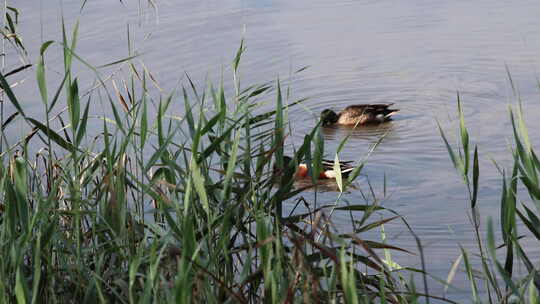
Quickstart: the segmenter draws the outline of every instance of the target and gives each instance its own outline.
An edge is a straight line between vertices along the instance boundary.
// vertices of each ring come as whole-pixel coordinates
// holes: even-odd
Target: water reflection
[[[393,132],[395,127],[392,121],[391,121],[380,124],[368,124],[356,127],[352,126],[342,125],[334,125],[330,126],[322,127],[322,132],[324,136],[325,140],[340,140],[348,136],[351,139],[367,141],[369,143],[374,143],[378,141],[381,137],[389,135]]]
[[[318,180],[316,184],[313,184],[312,180],[308,178],[303,179],[299,179],[295,181],[294,185],[295,189],[304,188],[309,191],[315,191],[324,193],[325,192],[339,192],[341,191],[335,179],[324,179]],[[360,184],[364,177],[359,176],[354,182],[348,185],[344,193],[350,193],[360,189]]]

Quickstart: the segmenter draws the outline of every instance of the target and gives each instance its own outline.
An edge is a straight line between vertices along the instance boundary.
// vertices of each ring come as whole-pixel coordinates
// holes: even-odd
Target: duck
[[[321,118],[322,126],[341,125],[353,125],[353,126],[385,122],[391,120],[391,116],[397,113],[400,109],[390,109],[389,107],[393,105],[393,103],[386,104],[360,104],[347,106],[343,111],[337,113],[330,109],[326,109],[321,112]]]
[[[318,180],[329,179],[336,179],[338,173],[334,169],[334,161],[330,160],[323,159],[321,162],[321,171],[317,177]],[[294,179],[298,180],[310,178],[308,166],[306,163],[300,163],[298,166],[294,175]],[[342,177],[348,177],[355,168],[356,167],[350,164],[354,161],[339,161],[339,164]],[[290,156],[283,156],[284,164],[284,168],[287,168],[293,160]],[[278,168],[276,164],[274,166],[274,174],[279,174],[284,170],[279,168]]]

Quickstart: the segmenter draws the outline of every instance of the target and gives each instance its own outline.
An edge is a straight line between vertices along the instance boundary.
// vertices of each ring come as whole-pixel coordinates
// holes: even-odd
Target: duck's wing
[[[344,110],[346,112],[356,112],[361,113],[372,112],[376,112],[389,110],[391,109],[387,109],[395,103],[390,103],[386,104],[363,104],[351,105],[347,106]]]
[[[334,161],[335,160],[323,159],[322,159],[322,163],[325,164],[331,164],[333,167]],[[349,164],[355,162],[351,160],[346,160],[348,161],[339,161],[340,164]]]
[[[350,105],[346,108],[363,108],[367,107],[378,108],[387,108],[395,104],[393,103],[385,103],[383,104],[360,104]]]
[[[355,168],[356,167],[350,164],[354,162],[352,161],[339,161],[340,171],[341,169],[341,175],[346,176],[352,172]],[[334,161],[330,160],[327,160],[323,159],[322,162],[322,167],[324,171],[328,170],[333,171],[334,169]]]
[[[377,116],[377,115],[381,114],[385,117],[389,117],[400,109],[389,109],[390,106],[394,105],[394,103],[388,103],[386,104],[363,104],[351,105],[345,108],[343,112],[349,115],[354,116],[364,115],[365,114]]]

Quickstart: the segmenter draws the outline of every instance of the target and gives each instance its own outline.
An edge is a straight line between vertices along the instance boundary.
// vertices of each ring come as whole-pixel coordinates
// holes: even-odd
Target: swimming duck
[[[321,112],[321,116],[322,126],[327,126],[335,124],[342,125],[360,125],[372,123],[381,123],[390,120],[392,115],[399,111],[398,109],[390,109],[388,108],[394,104],[390,103],[388,104],[365,104],[351,105],[347,107],[341,112],[337,113],[329,109],[326,109]]]
[[[322,169],[317,179],[336,179],[337,173],[334,169],[334,161],[328,160],[322,160]],[[294,178],[297,180],[299,179],[310,178],[308,166],[304,163],[300,163],[296,171]],[[339,163],[342,177],[348,177],[355,167],[350,164],[354,161],[340,161]],[[284,163],[284,167],[287,167],[293,159],[287,156],[283,156]],[[274,173],[279,173],[281,170],[275,164],[274,167]]]

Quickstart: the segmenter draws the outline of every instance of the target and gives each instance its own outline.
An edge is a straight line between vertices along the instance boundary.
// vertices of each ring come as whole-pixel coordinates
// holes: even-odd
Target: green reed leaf
[[[81,142],[83,138],[86,134],[87,127],[89,114],[90,97],[89,97],[84,110],[83,114],[77,133],[75,140],[75,146],[79,147]]]
[[[22,276],[20,270],[17,270],[16,275],[15,292],[15,296],[18,304],[26,304],[27,302],[28,286],[27,288],[25,280]]]
[[[475,303],[480,303],[480,299],[478,294],[478,290],[475,276],[474,275],[474,271],[469,261],[468,255],[464,248],[460,245],[461,255],[463,258],[464,263],[466,272],[471,285],[472,296],[474,304]]]
[[[314,143],[314,147],[312,157],[312,182],[315,183],[320,173],[323,170],[322,163],[324,156],[324,139],[321,128],[319,123],[315,128],[315,133],[313,136]]]
[[[72,83],[69,89],[68,100],[68,108],[70,116],[72,126],[73,134],[75,135],[78,128],[79,121],[80,119],[80,101],[79,97],[78,82],[76,78]]]
[[[540,220],[527,206],[523,205],[523,206],[526,211],[527,215],[526,217],[520,210],[516,210],[517,215],[519,216],[521,220],[527,228],[534,236],[536,239],[540,241]]]
[[[528,285],[528,303],[539,303],[540,301],[540,300],[538,297],[538,291],[534,283],[534,279],[532,279],[531,279]],[[534,278],[534,276],[532,277]]]
[[[143,97],[142,104],[142,112],[140,120],[140,147],[141,149],[145,146],[146,140],[148,133],[148,119],[147,102],[145,97]]]
[[[466,177],[467,176],[463,176],[464,171],[465,172],[463,163],[459,157],[457,157],[454,151],[450,145],[441,126],[437,120],[437,124],[442,138],[444,142],[447,149],[448,154],[449,154],[451,159],[454,166],[460,173],[465,179]]]
[[[48,101],[46,80],[45,73],[44,53],[49,46],[54,42],[52,41],[48,41],[44,43],[43,43],[40,49],[40,57],[38,61],[36,72],[36,76],[39,88],[43,103],[47,105]]]
[[[237,51],[233,61],[233,69],[234,73],[237,73],[240,61],[242,55],[245,50],[244,43],[244,39],[241,39],[240,45]]]
[[[276,149],[276,161],[279,167],[283,167],[282,158],[283,160],[283,149],[284,133],[283,108],[281,88],[280,81],[278,77],[277,84],[276,105],[275,124],[274,128],[275,132],[274,141],[274,145]]]
[[[227,165],[225,178],[224,182],[224,186],[222,192],[222,197],[226,202],[229,198],[230,190],[230,184],[236,165],[237,158],[238,154],[238,150],[240,143],[240,132],[237,132],[234,138],[233,145],[229,157]]]
[[[341,168],[339,160],[337,153],[335,156],[333,168],[334,172],[336,176],[336,184],[337,184],[340,191],[341,192],[343,192],[343,183],[341,171]]]
[[[475,146],[473,162],[473,195],[471,201],[471,208],[475,208],[477,200],[478,194],[480,169],[479,171],[478,149],[479,148]]]
[[[193,184],[198,195],[201,201],[203,207],[207,214],[210,215],[210,209],[208,196],[205,185],[205,180],[201,173],[200,168],[197,163],[193,158],[190,164],[190,172],[193,179]]]
[[[30,123],[47,135],[50,139],[63,148],[71,152],[74,148],[74,146],[63,138],[57,133],[40,122],[32,118],[27,118]]]
[[[459,92],[457,95],[458,108],[460,127],[461,141],[463,149],[464,164],[463,165],[463,175],[466,176],[468,175],[469,165],[469,160],[470,156],[469,149],[469,137],[467,129],[465,125],[465,121],[461,102]]]
[[[354,231],[357,233],[359,233],[367,231],[373,229],[393,220],[397,218],[399,218],[402,216],[396,216],[392,217],[380,220],[366,225],[359,228]]]
[[[32,293],[31,304],[37,303],[40,298],[38,294],[41,280],[41,275],[42,271],[41,266],[41,232],[38,232],[34,249],[34,261],[33,276]]]
[[[43,58],[39,58],[36,71],[36,76],[42,100],[42,101],[46,106],[48,102],[47,99],[47,89],[45,77],[45,69],[44,65]]]
[[[8,97],[8,98],[13,105],[21,115],[25,118],[26,118],[25,112],[24,112],[22,107],[10,87],[3,75],[0,72],[0,88],[5,92]]]
[[[346,206],[334,208],[337,210],[352,211],[364,211],[385,210],[385,208],[380,206],[374,205],[350,205]]]

